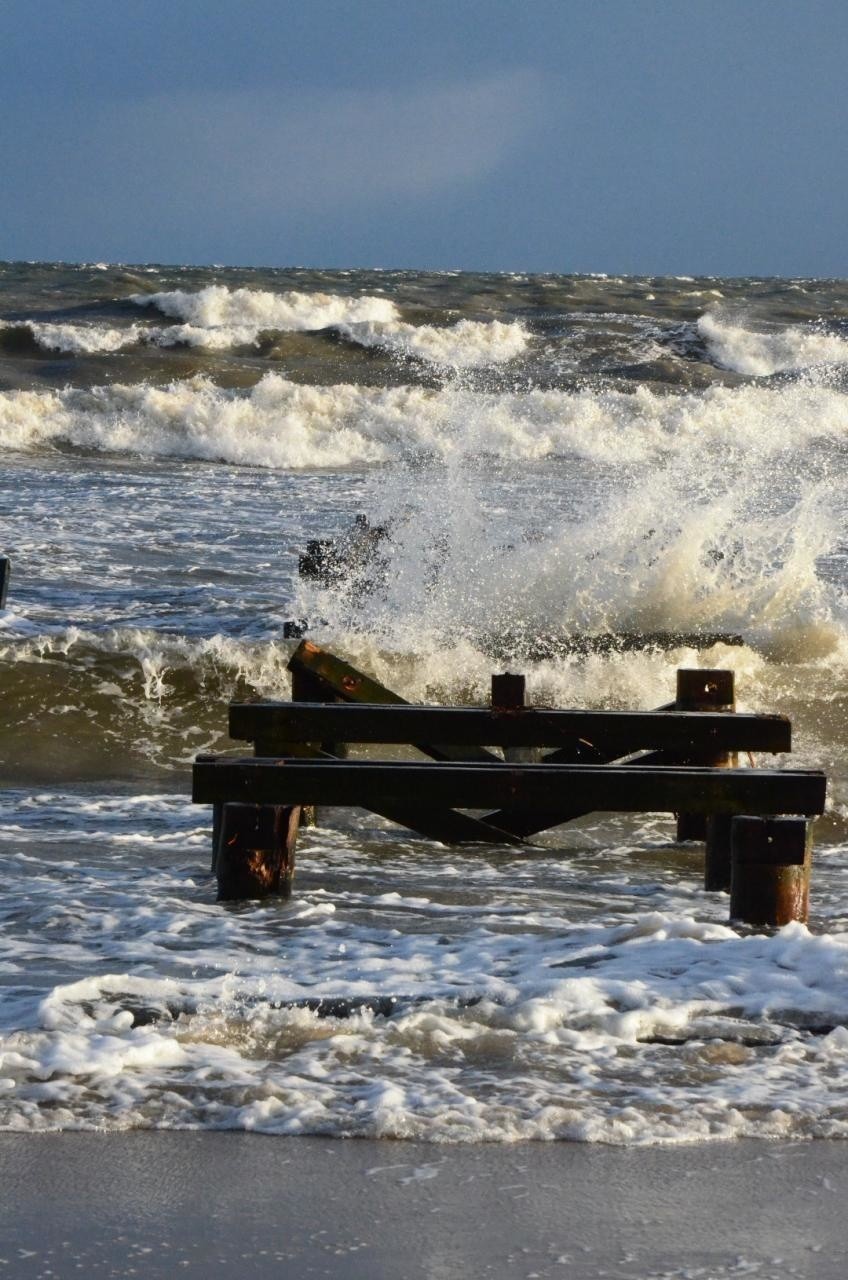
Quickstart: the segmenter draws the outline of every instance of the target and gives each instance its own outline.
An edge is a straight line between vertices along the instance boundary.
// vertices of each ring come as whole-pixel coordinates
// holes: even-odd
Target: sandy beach
[[[726,1276],[835,1278],[844,1276],[846,1149],[842,1142],[729,1144],[623,1149],[567,1143],[457,1146],[364,1140],[278,1139],[232,1133],[143,1131],[120,1134],[0,1135],[0,1274],[27,1279],[80,1276],[332,1277],[407,1280],[461,1277],[589,1278],[719,1280]]]

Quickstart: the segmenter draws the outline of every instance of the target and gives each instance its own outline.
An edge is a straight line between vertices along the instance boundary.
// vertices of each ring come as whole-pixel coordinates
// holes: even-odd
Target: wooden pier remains
[[[221,900],[291,893],[297,831],[307,806],[358,805],[439,842],[525,847],[529,837],[595,811],[670,812],[678,815],[680,838],[706,838],[705,887],[731,890],[731,916],[759,926],[806,918],[811,850],[810,819],[824,810],[826,778],[820,771],[737,767],[738,753],[784,753],[791,749],[791,725],[785,716],[736,712],[732,671],[679,671],[676,701],[652,712],[565,710],[526,706],[523,677],[507,673],[493,677],[491,707],[442,707],[410,704],[377,681],[307,640],[292,655],[293,701],[231,705],[229,736],[254,744],[253,757],[199,756],[194,767],[193,800],[217,806],[213,859]],[[347,743],[414,746],[430,762],[345,759]]]
[[[646,632],[618,631],[582,632],[525,630],[515,627],[500,627],[496,634],[482,635],[477,638],[484,652],[499,661],[510,662],[517,660],[538,661],[557,658],[645,650],[669,651],[678,648],[707,649],[716,645],[739,646],[745,642],[739,633],[673,630]],[[321,588],[342,590],[353,603],[377,589],[384,580],[387,562],[382,552],[392,540],[390,524],[371,524],[366,514],[359,512],[350,528],[338,537],[309,539],[298,559],[298,573],[301,578]],[[300,640],[323,625],[304,618],[286,620],[283,629],[284,638]]]

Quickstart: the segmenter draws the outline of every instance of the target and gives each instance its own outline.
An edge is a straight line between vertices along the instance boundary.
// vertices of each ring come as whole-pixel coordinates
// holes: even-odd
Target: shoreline
[[[346,1280],[449,1280],[472,1276],[628,1280],[716,1280],[736,1276],[838,1280],[844,1275],[844,1208],[848,1179],[845,1142],[825,1139],[795,1143],[749,1140],[688,1146],[623,1148],[561,1142],[445,1146],[402,1140],[283,1138],[237,1132],[137,1130],[121,1133],[0,1133],[0,1274],[25,1280],[90,1275],[161,1277],[205,1275],[222,1278],[331,1276]]]

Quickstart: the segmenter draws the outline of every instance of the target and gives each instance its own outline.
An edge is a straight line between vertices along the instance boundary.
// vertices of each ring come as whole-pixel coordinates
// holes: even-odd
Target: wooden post
[[[812,823],[804,817],[770,817],[760,818],[744,816],[733,818],[731,830],[732,865],[731,878],[730,918],[752,925],[780,926],[793,921],[808,922],[809,888],[812,853]]]
[[[6,556],[0,556],[0,611],[6,608],[8,588],[10,579],[11,569],[11,560]]]
[[[734,674],[731,670],[678,669],[675,709],[693,711],[735,711]],[[677,839],[681,841],[690,840],[705,840],[707,836],[706,816],[699,814],[679,813],[677,823]],[[715,767],[735,767],[736,759],[735,754],[723,752],[709,757],[700,756],[674,761],[678,763]]]
[[[212,841],[211,872],[214,874],[217,868],[217,860],[218,848],[220,840],[223,817],[223,811],[224,807],[223,803],[218,802],[213,805],[213,822]]]
[[[517,712],[526,707],[526,680],[523,674],[504,673],[491,675],[491,706],[493,711],[506,713]],[[504,750],[504,761],[516,763],[532,763],[538,761],[540,753],[534,747],[506,746]]]
[[[704,873],[704,886],[707,891],[720,892],[729,892],[731,885],[731,814],[720,813],[707,816]],[[695,815],[686,815],[691,818]]]
[[[262,898],[274,895],[290,897],[295,857],[295,848],[300,815],[300,806],[261,805],[228,803],[223,808],[220,837],[216,862],[219,901]]]

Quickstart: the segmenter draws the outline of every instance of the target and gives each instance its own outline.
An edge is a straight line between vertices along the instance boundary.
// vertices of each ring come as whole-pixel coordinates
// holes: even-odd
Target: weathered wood
[[[732,861],[730,895],[730,918],[756,926],[780,926],[793,921],[808,922],[809,888],[812,853],[812,824],[803,818],[742,816],[733,819],[731,831]]]
[[[528,709],[526,705],[526,682],[524,674],[506,673],[491,675],[491,693],[490,697],[492,713],[502,720],[517,713],[523,713]],[[541,755],[537,747],[518,745],[505,745],[503,749],[504,759],[512,763],[529,763],[538,761]]]
[[[593,806],[572,798],[569,803],[553,809],[523,808],[505,808],[486,814],[483,820],[495,827],[525,839],[535,834],[589,815],[594,811]],[[553,752],[543,757],[542,763],[583,764],[602,765],[619,757],[608,757],[594,751],[589,744],[582,744],[583,754],[573,753],[569,750]],[[668,763],[663,752],[648,752],[622,763],[620,767],[632,768],[638,766],[644,768],[662,766]]]
[[[558,811],[571,798],[593,811],[678,812],[749,814],[819,814],[824,808],[825,774],[810,770],[714,770],[710,768],[570,765],[444,764],[439,768],[408,762],[269,760],[202,757],[195,765],[193,799],[200,803],[233,800],[262,804],[319,803],[371,807],[372,802],[408,806],[410,794],[423,807],[431,804],[476,809],[507,801],[505,807]]]
[[[333,704],[315,702],[231,704],[229,715],[229,734],[233,739],[249,741],[278,739],[289,742],[340,739],[349,742],[396,744],[440,741],[439,751],[482,743],[507,747],[545,746],[602,753],[612,759],[643,749],[660,749],[676,755],[703,753],[716,756],[727,751],[787,752],[791,747],[791,724],[785,716],[701,711],[602,711],[552,710],[534,707],[504,708],[439,707],[409,704]],[[495,759],[489,752],[480,759]]]
[[[289,896],[294,872],[295,849],[300,813],[299,806],[231,802],[224,803],[216,864],[219,901],[227,901],[267,897],[272,895]]]
[[[678,669],[677,674],[676,706],[680,711],[705,712],[735,712],[734,672],[726,669]],[[698,750],[676,757],[678,763],[723,768],[736,764],[735,756],[725,750]],[[707,835],[706,820],[702,814],[679,813],[677,824],[677,840],[705,840]],[[747,750],[757,750],[757,748],[741,748]]]
[[[349,664],[305,639],[289,660],[288,668],[293,672],[307,672],[325,685],[327,689],[347,702],[409,706],[406,700]],[[411,743],[422,753],[438,760],[473,761],[497,761],[497,757],[482,747],[470,745],[461,748],[452,743],[442,743],[416,739]]]
[[[8,556],[0,556],[0,610],[5,609],[7,604],[7,597],[11,574],[11,562]]]
[[[372,812],[442,843],[474,843],[523,845],[524,841],[519,837],[497,828],[491,823],[451,809],[432,807],[428,809],[408,803],[402,805],[385,803],[377,796],[368,807]],[[309,744],[289,744],[289,756],[294,758],[330,760],[336,758]],[[278,743],[260,741],[256,742],[255,757],[278,757],[281,753],[276,750]],[[303,805],[303,814],[316,812],[316,805]],[[301,825],[307,825],[302,818]]]

